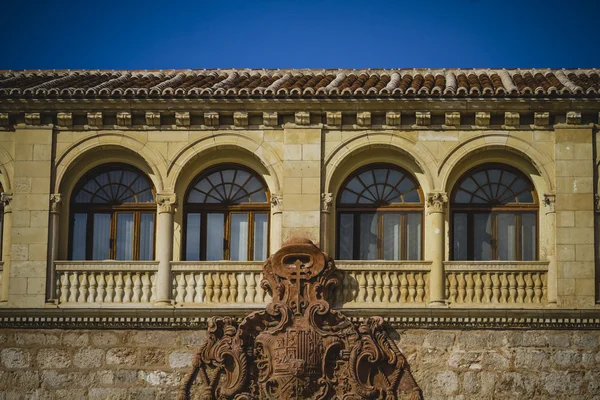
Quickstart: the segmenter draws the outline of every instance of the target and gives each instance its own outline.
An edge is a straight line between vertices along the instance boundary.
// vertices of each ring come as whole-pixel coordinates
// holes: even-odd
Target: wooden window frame
[[[393,164],[381,163],[374,163],[362,167],[352,172],[343,182],[338,193],[336,207],[336,232],[337,236],[336,245],[336,258],[340,259],[341,217],[342,214],[353,214],[353,256],[352,260],[362,260],[360,257],[360,215],[365,214],[375,214],[378,219],[377,226],[377,258],[374,260],[384,260],[384,239],[383,235],[384,229],[384,216],[386,213],[395,214],[401,214],[401,232],[400,255],[399,260],[394,261],[407,261],[408,251],[407,234],[407,213],[419,213],[421,217],[421,233],[419,255],[419,259],[410,261],[423,260],[424,254],[424,239],[425,235],[424,218],[424,196],[421,188],[414,176],[404,169]],[[345,204],[341,203],[341,199],[343,191],[352,179],[366,171],[373,170],[382,168],[392,169],[400,172],[413,183],[417,190],[420,200],[419,202],[370,205],[366,204]],[[397,186],[402,180],[395,185]]]

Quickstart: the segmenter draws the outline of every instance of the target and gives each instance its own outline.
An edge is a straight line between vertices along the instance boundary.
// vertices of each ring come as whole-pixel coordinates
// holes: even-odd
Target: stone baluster
[[[214,286],[213,281],[213,277],[211,273],[207,272],[205,275],[205,291],[206,295],[205,300],[206,303],[212,303],[213,301]]]
[[[484,302],[487,303],[491,303],[492,299],[492,283],[491,278],[489,273],[484,273],[483,277],[484,289]]]
[[[501,287],[500,292],[501,293],[500,302],[504,304],[508,302],[508,282],[507,275],[506,273],[502,273],[501,275],[500,273],[500,283]]]
[[[425,282],[423,278],[423,273],[419,271],[416,275],[416,297],[415,301],[420,303],[424,301],[425,291]]]
[[[416,280],[414,274],[415,273],[410,272],[409,274],[408,272],[408,277],[409,297],[409,302],[412,303],[416,301]]]
[[[460,303],[465,303],[466,289],[466,284],[464,276],[464,273],[460,273],[456,274],[457,282],[457,302]]]
[[[140,272],[136,272],[133,277],[133,297],[132,301],[138,303],[141,301],[141,284],[142,286],[141,279],[141,274]]]
[[[185,277],[186,284],[184,302],[189,303],[190,303],[194,302],[195,288],[195,278],[194,273],[190,272]]]
[[[88,291],[88,273],[84,271],[81,276],[81,284],[80,282],[78,301],[80,303],[85,303],[87,299]]]
[[[110,303],[112,303],[115,295],[115,284],[114,273],[109,271],[107,279],[106,296],[105,302]]]
[[[141,301],[144,302],[148,302],[150,301],[151,291],[151,281],[150,274],[149,272],[145,272],[142,276],[142,292]]]
[[[381,276],[381,272],[373,272],[375,285],[375,296],[374,301],[379,303],[384,301],[383,300],[383,281]]]
[[[471,273],[467,273],[465,278],[466,284],[466,289],[465,293],[466,297],[466,302],[471,303],[474,301],[474,281],[473,276]]]
[[[237,302],[241,304],[243,304],[245,301],[247,293],[246,292],[246,280],[244,272],[239,272],[237,280],[238,284],[237,297]]]
[[[229,297],[230,293],[229,282],[228,272],[227,274],[226,272],[221,274],[221,280],[222,290],[221,295],[219,299],[219,303],[224,304],[228,302]]]
[[[492,302],[495,303],[499,303],[500,301],[500,282],[498,277],[498,273],[492,273],[491,275],[492,287]]]
[[[517,285],[517,303],[523,303],[525,299],[525,283],[524,278],[522,273],[517,273],[516,277]]]
[[[97,294],[97,283],[96,274],[92,272],[89,276],[89,288],[87,302],[91,303],[95,302]]]
[[[222,290],[222,286],[221,277],[219,272],[217,272],[213,274],[213,295],[212,302],[214,303],[218,303],[220,299]]]
[[[359,303],[363,303],[367,301],[366,280],[365,273],[366,272],[362,271],[356,275],[356,277],[358,284],[359,288],[358,293],[358,297],[357,302]]]
[[[261,303],[265,301],[265,297],[266,293],[260,284],[262,279],[262,275],[260,273],[256,273],[255,275],[254,273],[255,280],[256,292],[255,303]]]
[[[250,273],[246,275],[247,289],[246,303],[254,303],[254,299],[256,294],[256,289],[255,274],[254,272],[250,272]]]
[[[171,263],[173,252],[173,232],[174,228],[173,217],[176,205],[176,195],[169,193],[162,193],[156,195],[158,217],[157,218],[157,231],[156,255],[159,263],[157,276],[156,301],[157,305],[171,305],[171,285],[172,281],[171,274]]]
[[[408,281],[406,272],[402,272],[401,274],[400,285],[400,294],[401,302],[403,303],[407,303],[408,301]]]
[[[177,285],[176,291],[175,302],[180,304],[184,302],[185,298],[185,287],[186,283],[185,279],[185,275],[182,271],[176,275]]]
[[[131,277],[131,272],[127,272],[125,275],[124,280],[124,292],[123,303],[127,303],[131,302],[132,298],[133,290],[133,281]]]
[[[370,271],[366,273],[366,282],[367,298],[367,302],[371,303],[374,302],[375,298],[375,281],[373,277],[373,275]]]
[[[348,301],[349,299],[351,289],[350,284],[350,275],[349,271],[344,271],[342,285],[342,297],[339,303],[344,303]]]
[[[391,297],[390,302],[393,303],[398,303],[399,301],[399,294],[400,296],[399,286],[398,273],[394,271],[390,273],[391,277],[390,281],[391,289]]]
[[[123,303],[124,285],[123,276],[123,272],[119,271],[117,274],[115,281],[115,297],[114,302]]]
[[[61,274],[61,284],[60,299],[60,303],[64,303],[68,302],[69,294],[69,275],[66,271]]]
[[[481,274],[479,273],[475,273],[474,284],[475,282],[475,292],[474,290],[475,296],[475,303],[481,303],[483,300],[483,282],[481,278]]]
[[[457,285],[455,273],[451,273],[448,277],[449,283],[449,296],[448,301],[451,303],[456,303],[457,301]]]
[[[99,276],[98,277],[98,290],[96,298],[96,302],[100,303],[105,301],[106,295],[106,284],[107,284],[104,272],[100,272]]]
[[[206,302],[205,283],[205,273],[201,272],[194,275],[194,279],[196,283],[196,289],[194,301],[197,303],[202,303]]]
[[[79,286],[79,277],[77,272],[75,271],[70,274],[70,285],[69,302],[73,303],[77,302]]]
[[[531,275],[531,273],[526,273],[525,275],[526,295],[526,302],[529,303],[533,303],[534,290],[533,285],[533,281]]]

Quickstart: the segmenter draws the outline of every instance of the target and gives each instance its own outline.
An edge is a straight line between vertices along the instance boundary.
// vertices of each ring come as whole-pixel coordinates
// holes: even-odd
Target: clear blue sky
[[[182,1],[120,1],[108,0],[48,1],[2,0],[0,69],[98,69],[271,68],[355,68],[530,67],[600,68],[600,0],[537,0],[341,1]]]

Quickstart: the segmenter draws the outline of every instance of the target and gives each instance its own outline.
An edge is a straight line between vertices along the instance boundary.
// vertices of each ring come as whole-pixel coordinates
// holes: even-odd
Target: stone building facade
[[[397,339],[426,398],[506,398],[522,395],[538,398],[600,398],[600,329],[598,249],[599,70],[538,70],[288,70],[88,71],[4,71],[0,73],[0,179],[3,207],[0,330],[0,384],[5,398],[55,398],[67,393],[82,398],[170,398],[190,365],[192,356],[205,334],[206,319],[214,315],[242,316],[264,305],[270,296],[261,286],[261,263],[290,237],[306,236],[335,258],[337,267],[344,272],[343,285],[330,296],[335,306],[353,319],[381,314],[398,333]]]

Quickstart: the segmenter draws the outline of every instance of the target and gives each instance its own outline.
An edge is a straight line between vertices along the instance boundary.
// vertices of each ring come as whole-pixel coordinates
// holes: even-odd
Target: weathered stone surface
[[[67,351],[59,349],[42,349],[38,351],[37,358],[37,362],[41,369],[57,369],[68,368],[71,364],[71,355]]]
[[[169,359],[169,364],[171,368],[182,368],[191,366],[192,362],[194,358],[194,352],[189,352],[177,351],[170,354]]]
[[[106,356],[106,363],[110,365],[133,365],[136,363],[137,359],[136,349],[132,348],[115,348],[107,351]]]
[[[22,349],[16,348],[8,348],[2,350],[0,354],[1,361],[3,366],[10,369],[26,368],[29,367],[31,361],[31,357],[28,351]]]
[[[104,350],[100,349],[88,348],[82,348],[74,354],[74,366],[81,368],[92,368],[99,367],[102,365],[104,354]]]

